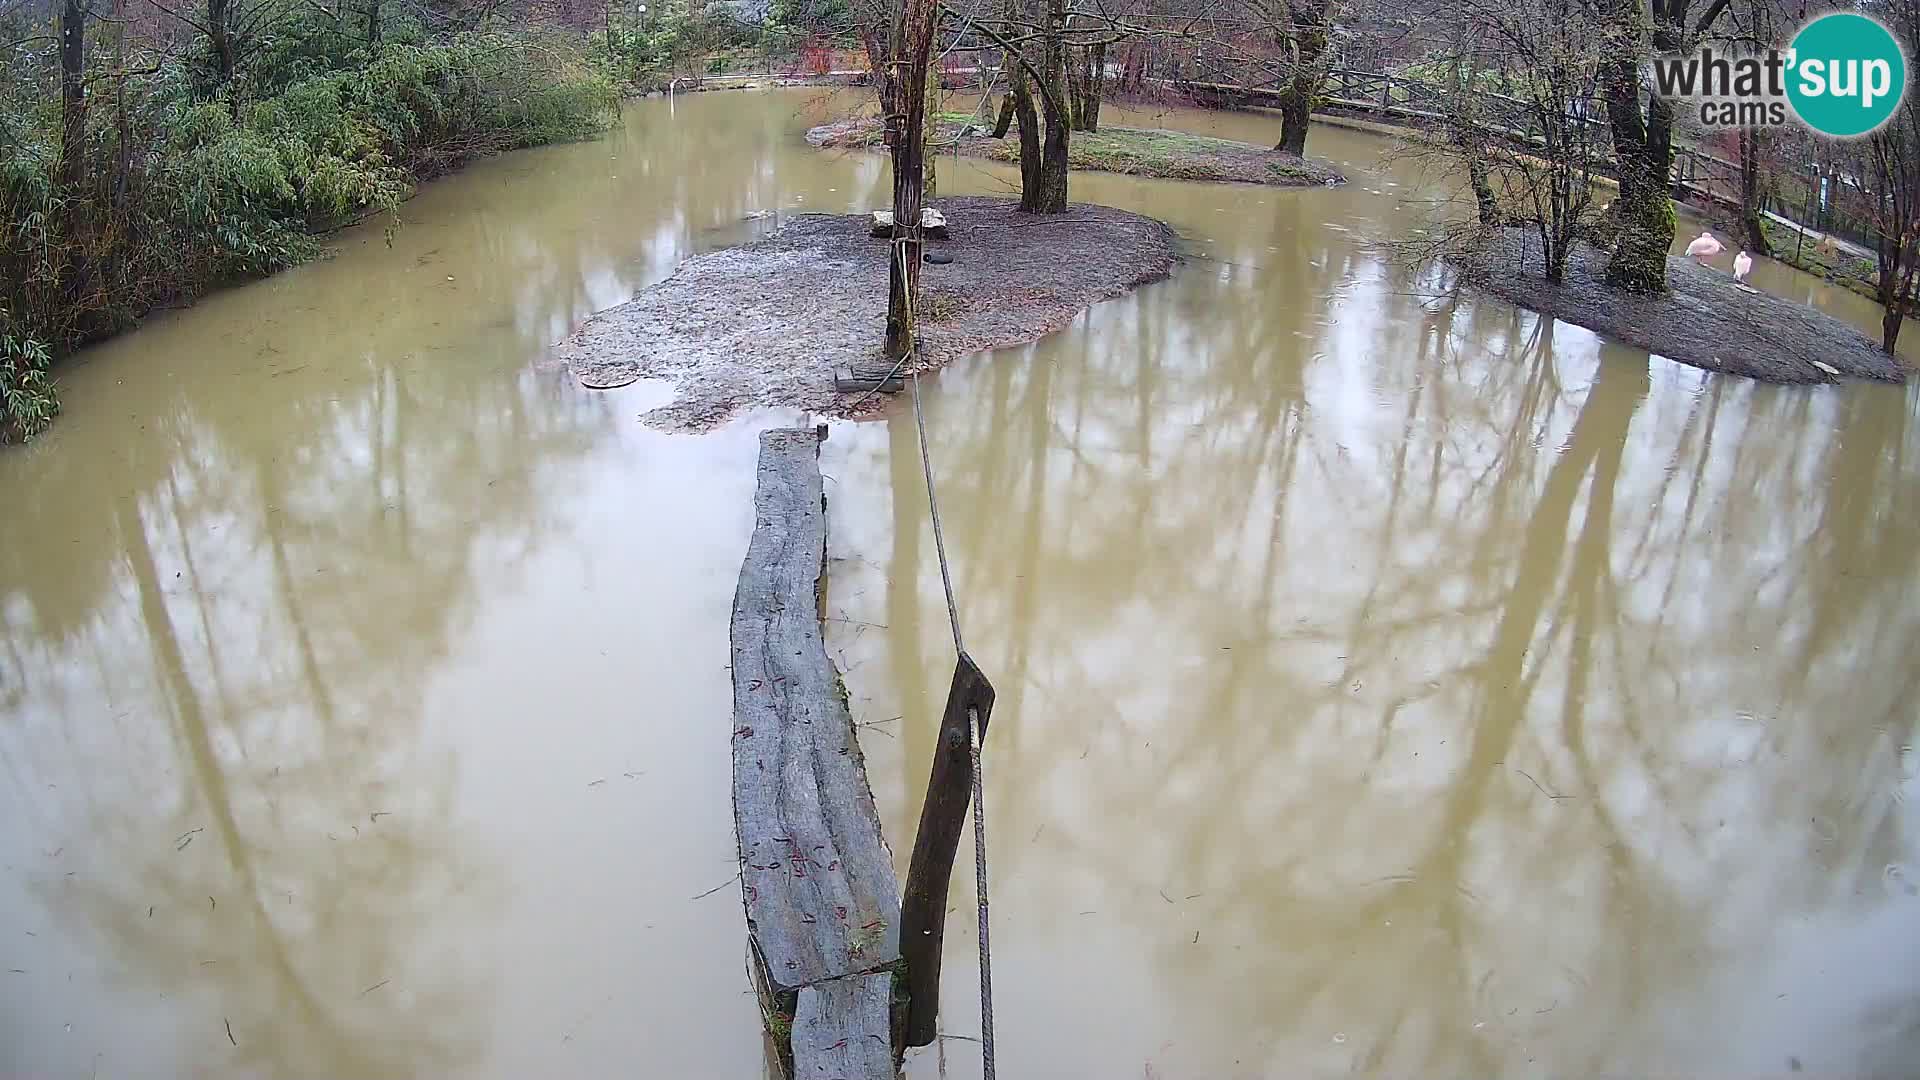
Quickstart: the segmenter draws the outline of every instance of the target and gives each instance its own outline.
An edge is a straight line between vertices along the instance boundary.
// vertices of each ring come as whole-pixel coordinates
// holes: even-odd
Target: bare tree
[[[1748,251],[1765,257],[1772,250],[1763,225],[1764,202],[1768,190],[1767,159],[1775,141],[1774,132],[1766,128],[1743,127],[1738,130],[1740,227]],[[1789,18],[1789,12],[1783,9],[1788,0],[1743,0],[1733,5],[1727,18],[1726,42],[1761,50],[1775,44],[1779,26]]]
[[[1461,0],[1448,15],[1441,30],[1445,43],[1437,59],[1447,72],[1440,130],[1414,139],[1412,156],[1437,163],[1444,172],[1465,176],[1475,204],[1470,224],[1459,215],[1442,222],[1410,248],[1415,254],[1460,255],[1487,244],[1501,226],[1523,226],[1533,233],[1548,282],[1561,282],[1575,245],[1595,234],[1594,178],[1605,158],[1604,135],[1584,117],[1582,106],[1595,95],[1611,28],[1580,0]]]
[[[1073,113],[1072,126],[1075,131],[1098,132],[1100,105],[1106,91],[1106,61],[1107,43],[1102,41],[1075,49],[1073,61],[1069,66]]]
[[[1771,142],[1768,130],[1756,128],[1741,128],[1738,133],[1740,189],[1740,225],[1747,250],[1762,257],[1771,253],[1763,223],[1763,210],[1765,194],[1765,157]]]
[[[1877,298],[1884,309],[1882,320],[1882,347],[1891,354],[1895,349],[1906,309],[1913,303],[1916,273],[1920,271],[1920,115],[1916,111],[1912,93],[1906,96],[1887,123],[1864,141],[1865,174],[1870,182],[1878,279]],[[1890,0],[1881,13],[1910,54],[1920,39],[1920,0]]]

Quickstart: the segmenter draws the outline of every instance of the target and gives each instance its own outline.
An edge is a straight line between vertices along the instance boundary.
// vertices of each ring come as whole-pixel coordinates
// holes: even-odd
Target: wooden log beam
[[[897,393],[904,388],[904,380],[899,376],[900,367],[894,364],[866,363],[857,363],[835,370],[835,391],[842,394],[872,392]]]
[[[812,1009],[809,1031],[836,1030],[855,1043],[878,1041],[887,1048],[882,1072],[845,1071],[838,1057],[812,1072],[800,1038],[781,1054],[800,1076],[892,1077],[893,1041],[886,1009],[872,1010],[873,987],[890,984],[900,960],[898,886],[870,791],[844,690],[825,649],[822,627],[827,520],[818,458],[822,429],[775,429],[761,434],[753,533],[737,587],[732,615],[734,804],[744,906],[762,1007],[777,1041],[786,1042],[788,1024],[797,1036],[800,1009]],[[846,979],[877,976],[855,988]]]
[[[890,971],[831,980],[800,989],[792,1027],[792,1050],[795,1080],[839,1080],[843,1078],[894,1077],[894,1052],[889,1032],[893,978]]]
[[[977,715],[983,741],[994,699],[994,689],[967,654],[958,657],[935,748],[929,781],[911,857],[902,909],[901,951],[904,959],[907,1006],[904,1040],[906,1046],[926,1046],[936,1037],[946,904],[953,861],[971,797],[972,773],[969,709]]]

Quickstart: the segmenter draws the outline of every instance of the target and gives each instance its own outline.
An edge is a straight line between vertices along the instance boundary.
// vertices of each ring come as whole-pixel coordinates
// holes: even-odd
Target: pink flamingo
[[[1708,260],[1724,251],[1724,247],[1710,232],[1704,231],[1689,244],[1686,250],[1686,255],[1704,264]]]

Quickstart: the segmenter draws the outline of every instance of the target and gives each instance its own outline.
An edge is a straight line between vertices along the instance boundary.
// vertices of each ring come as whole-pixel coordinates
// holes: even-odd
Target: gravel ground
[[[1507,229],[1485,253],[1463,262],[1464,277],[1479,287],[1526,308],[1585,327],[1632,346],[1701,368],[1776,383],[1830,383],[1842,377],[1901,382],[1911,373],[1852,325],[1798,303],[1738,286],[1729,275],[1678,257],[1668,257],[1669,295],[1662,297],[1634,296],[1603,285],[1606,253],[1582,244],[1570,259],[1564,284],[1555,287],[1544,280],[1538,236],[1526,229]],[[1839,371],[1838,377],[1822,370],[1814,362],[1822,362]]]
[[[1180,132],[1106,125],[1097,133],[1074,132],[1069,144],[1069,170],[1114,172],[1123,174],[1211,182],[1232,182],[1281,187],[1335,186],[1347,181],[1339,171],[1321,162],[1261,146]],[[816,148],[869,149],[883,152],[881,123],[876,118],[858,117],[813,127],[804,136]],[[961,125],[942,122],[939,136],[950,141],[940,151],[1017,164],[1019,142],[1016,133],[1002,139],[961,133]]]
[[[835,368],[878,361],[884,336],[887,242],[869,238],[866,215],[802,215],[763,241],[691,257],[672,276],[619,306],[600,312],[556,347],[557,354],[585,384],[614,385],[632,376],[669,380],[678,393],[674,401],[643,416],[649,424],[674,430],[702,431],[751,406],[784,406],[844,417],[858,395],[839,395],[832,386]],[[1176,259],[1174,232],[1158,220],[1102,206],[1076,205],[1060,216],[1016,214],[1014,200],[976,197],[933,200],[949,222],[950,239],[926,244],[953,256],[952,263],[922,268],[922,371],[969,353],[1034,340],[1070,322],[1082,309],[1168,275]],[[876,395],[861,406],[860,416],[880,413],[887,395]]]

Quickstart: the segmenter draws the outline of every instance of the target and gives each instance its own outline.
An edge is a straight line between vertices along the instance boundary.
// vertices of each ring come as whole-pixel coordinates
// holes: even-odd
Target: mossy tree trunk
[[[1643,106],[1639,67],[1649,53],[1685,53],[1705,37],[1732,6],[1728,0],[1713,0],[1699,8],[1690,0],[1650,0],[1608,0],[1606,11],[1615,35],[1607,47],[1611,59],[1602,70],[1602,85],[1622,190],[1615,206],[1619,231],[1605,277],[1609,285],[1640,294],[1666,291],[1666,258],[1674,239],[1674,212],[1670,193],[1674,113],[1671,102],[1656,93],[1647,96]]]
[[[1501,223],[1498,199],[1493,188],[1485,138],[1473,114],[1475,98],[1467,92],[1460,61],[1457,57],[1449,66],[1448,96],[1444,105],[1447,136],[1455,152],[1466,161],[1470,187],[1476,203],[1476,220],[1483,229],[1497,228]]]
[[[1468,164],[1470,184],[1475,198],[1477,219],[1480,225],[1489,229],[1499,227],[1501,220],[1497,198],[1491,184],[1490,171],[1484,151],[1476,150],[1469,153]]]
[[[927,76],[922,129],[922,192],[924,197],[933,197],[937,192],[936,174],[941,90],[939,75],[935,72]]]
[[[1032,82],[1022,63],[1015,63],[1010,74],[1010,93],[1019,127],[1019,161],[1021,177],[1021,210],[1032,211],[1040,186],[1038,175],[1041,165],[1041,150],[1042,136],[1038,111],[1032,90]]]
[[[1642,110],[1637,49],[1609,62],[1603,71],[1605,99],[1620,184],[1619,195],[1613,206],[1618,231],[1605,276],[1606,284],[1632,293],[1657,294],[1666,291],[1666,259],[1673,242],[1675,222],[1669,187],[1672,158],[1672,109],[1667,101],[1656,94]]]
[[[1313,104],[1320,90],[1330,38],[1329,14],[1330,0],[1295,0],[1287,7],[1287,24],[1281,35],[1290,70],[1281,97],[1282,134],[1275,149],[1304,157]]]
[[[1030,200],[1023,190],[1023,208],[1035,213],[1063,213],[1067,208],[1069,140],[1072,127],[1066,82],[1066,51],[1065,34],[1067,18],[1066,0],[1048,0],[1044,44],[1043,84],[1040,102],[1044,115],[1045,124],[1040,167],[1035,176],[1035,190]]]

